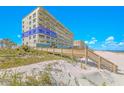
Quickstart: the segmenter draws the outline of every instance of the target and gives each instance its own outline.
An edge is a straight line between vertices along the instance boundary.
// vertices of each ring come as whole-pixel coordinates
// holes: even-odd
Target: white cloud
[[[94,41],[90,41],[89,44],[95,44],[97,42]]]
[[[114,37],[113,36],[109,36],[105,41],[109,42],[107,41],[113,41],[114,39]]]
[[[109,36],[105,41],[105,45],[113,46],[117,46],[118,45],[117,42],[114,41],[115,37],[114,39],[114,36]]]
[[[97,41],[95,37],[92,37],[90,41],[85,41],[86,44],[91,44],[89,45],[94,44],[98,41],[98,39]]]
[[[96,43],[98,40],[94,37],[91,38],[91,40],[87,41],[84,42],[87,43],[90,47],[91,45],[93,49],[94,46],[95,49],[108,50],[124,50],[124,41],[118,42],[119,41],[115,41],[115,37],[114,36],[111,36],[107,37],[104,41],[98,42],[96,45]]]
[[[90,38],[93,40],[95,39],[96,41],[96,38],[94,37]]]
[[[17,35],[18,38],[21,38],[21,35]]]
[[[86,41],[84,42],[87,44],[90,42]]]
[[[117,45],[121,46],[124,46],[124,42],[121,42]]]
[[[103,48],[108,47],[106,45],[103,44],[101,45]]]
[[[92,37],[90,42],[88,43],[91,44],[95,44],[98,40],[97,41],[95,37]]]
[[[115,41],[115,40],[114,36],[109,36],[111,37],[106,38],[104,42],[101,43],[101,48],[104,49],[112,49],[110,50],[122,49],[123,46],[124,48],[124,42],[119,42]]]

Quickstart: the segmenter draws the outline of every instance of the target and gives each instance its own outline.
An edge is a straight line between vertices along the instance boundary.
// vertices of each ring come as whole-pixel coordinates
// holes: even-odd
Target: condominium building
[[[74,40],[73,45],[74,48],[80,48],[81,49],[85,47],[85,43],[81,40]]]
[[[65,48],[72,48],[73,46],[73,33],[71,32],[66,28],[59,22],[50,14],[46,10],[41,7],[39,7],[37,8],[26,16],[26,17],[23,18],[22,22],[23,38],[23,45],[26,45],[30,47],[48,47]]]

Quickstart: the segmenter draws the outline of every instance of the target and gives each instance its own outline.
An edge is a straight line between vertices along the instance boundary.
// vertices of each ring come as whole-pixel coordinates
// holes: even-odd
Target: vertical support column
[[[85,46],[85,66],[87,64],[88,60],[88,48],[86,44]]]
[[[45,48],[41,47],[41,50],[44,51],[44,49]]]
[[[97,64],[97,68],[100,69],[101,65],[101,57],[99,55],[99,60]]]
[[[63,48],[61,48],[61,57],[62,59],[63,49]]]
[[[113,64],[112,66],[112,70],[115,74],[117,71],[117,66]]]
[[[72,63],[74,61],[73,58],[73,47],[72,50]]]
[[[48,51],[48,46],[47,48],[47,53]]]
[[[53,55],[54,53],[54,47],[53,49]]]

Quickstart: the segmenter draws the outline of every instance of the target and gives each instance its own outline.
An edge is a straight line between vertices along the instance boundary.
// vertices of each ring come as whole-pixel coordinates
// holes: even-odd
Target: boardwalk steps
[[[117,67],[118,69],[117,65],[110,61],[106,59],[95,53],[90,49],[89,48],[81,49],[64,49],[50,48],[38,48],[36,49],[41,50],[49,52],[55,54],[65,55],[75,57],[85,57],[86,61],[89,59],[96,63],[98,69],[106,69],[112,72],[116,72],[115,73],[117,72]]]
[[[104,58],[97,54],[92,51],[88,50],[88,55],[87,55],[89,59],[90,59],[97,63],[97,65],[98,69],[102,68],[103,69],[107,69],[108,70],[116,73],[117,71],[117,65],[116,65],[112,62]]]

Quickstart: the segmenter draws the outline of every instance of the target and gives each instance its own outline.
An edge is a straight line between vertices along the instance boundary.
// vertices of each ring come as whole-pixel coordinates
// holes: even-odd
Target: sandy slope
[[[86,66],[85,69],[81,69],[81,65],[78,61],[78,63],[74,63],[74,64],[68,62],[64,60],[56,60],[52,61],[42,62],[38,63],[25,66],[18,67],[14,68],[11,68],[6,70],[2,70],[1,69],[0,74],[5,71],[9,71],[10,72],[14,71],[19,72],[26,74],[30,74],[29,75],[33,72],[32,71],[35,73],[39,73],[38,72],[46,70],[45,68],[50,64],[52,68],[51,68],[50,72],[53,79],[53,81],[55,84],[56,85],[62,85],[73,86],[71,85],[76,86],[86,86],[101,85],[105,84],[106,85],[124,85],[124,75],[115,74],[110,72],[106,70],[98,70],[97,68],[89,66]],[[84,68],[84,65],[83,66]]]

